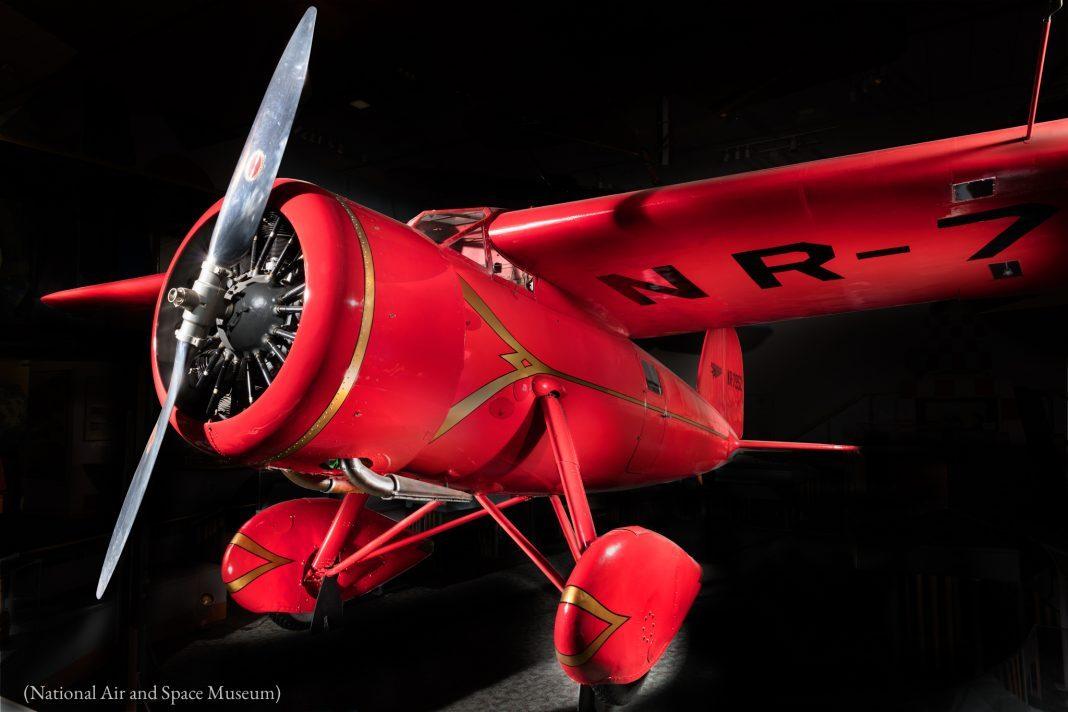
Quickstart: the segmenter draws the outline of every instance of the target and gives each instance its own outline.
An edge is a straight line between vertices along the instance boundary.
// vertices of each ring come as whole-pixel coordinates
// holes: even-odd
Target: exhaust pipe
[[[386,499],[425,501],[462,502],[468,503],[473,501],[473,497],[469,493],[394,474],[380,475],[355,458],[341,459],[341,467],[349,483],[358,490]]]
[[[297,472],[291,469],[279,468],[279,470],[289,481],[302,488],[327,494],[340,494],[357,493],[361,491],[355,487],[346,479],[340,479],[323,476]]]

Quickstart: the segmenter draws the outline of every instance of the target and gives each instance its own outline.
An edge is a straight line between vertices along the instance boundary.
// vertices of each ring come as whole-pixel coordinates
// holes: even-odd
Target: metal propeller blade
[[[317,10],[311,6],[300,21],[279,61],[262,101],[231,180],[213,232],[207,258],[216,264],[230,264],[245,252],[261,219],[287,143],[306,75]]]
[[[108,546],[96,590],[97,599],[101,598],[116,568],[123,549],[132,528],[137,512],[142,501],[174,407],[181,379],[185,371],[188,357],[189,343],[178,342],[166,399],[157,421],[150,435],[127,492]]]
[[[222,306],[224,266],[232,264],[247,250],[265,209],[287,142],[306,75],[317,9],[310,7],[297,26],[276,68],[256,116],[226,193],[210,241],[207,259],[193,288],[195,295],[185,307],[182,324],[176,335],[178,342],[166,398],[155,426],[150,436],[126,495],[106,553],[96,591],[97,599],[101,598],[114,572],[142,501],[186,371],[190,348],[206,336]]]

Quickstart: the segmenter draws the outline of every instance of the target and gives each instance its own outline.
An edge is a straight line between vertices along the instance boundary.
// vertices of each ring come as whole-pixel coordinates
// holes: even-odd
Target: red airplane
[[[404,224],[309,183],[275,178],[306,73],[315,9],[306,13],[279,63],[225,196],[194,224],[165,273],[60,292],[43,298],[56,307],[155,307],[151,355],[156,392],[164,406],[122,508],[98,587],[100,597],[117,562],[168,424],[192,445],[234,463],[279,469],[301,488],[342,496],[294,499],[261,511],[240,528],[223,555],[222,574],[234,601],[250,610],[328,626],[344,602],[379,586],[427,556],[427,538],[487,515],[496,521],[561,593],[554,633],[556,656],[587,708],[624,703],[668,646],[699,591],[700,567],[678,545],[638,525],[598,534],[585,493],[637,487],[710,473],[744,451],[854,451],[852,446],[745,440],[743,434],[744,375],[735,326],[935,300],[1036,294],[1057,285],[1068,262],[1063,188],[1068,178],[1068,121],[1034,124],[1048,16],[1027,126],[734,176],[523,210],[476,208],[427,211]],[[535,497],[547,497],[576,565],[566,577],[509,521],[503,510]],[[636,345],[631,339],[705,330],[695,389]],[[417,534],[408,528],[444,502],[471,502],[477,510]],[[365,507],[369,497],[426,502],[397,523]]]

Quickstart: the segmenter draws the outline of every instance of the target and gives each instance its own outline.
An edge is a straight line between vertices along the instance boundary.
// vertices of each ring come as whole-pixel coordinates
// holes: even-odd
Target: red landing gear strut
[[[580,554],[585,551],[597,536],[582,480],[576,451],[560,400],[559,384],[553,379],[539,378],[534,381],[534,390],[539,396],[543,410],[546,426],[571,519],[572,529],[564,531],[565,538],[574,539],[574,546]],[[560,517],[558,497],[554,509]]]
[[[397,550],[420,542],[474,520],[487,516],[490,512],[478,511],[455,518],[429,529],[398,539],[399,534],[440,506],[443,502],[431,500],[364,545],[338,563],[330,564],[327,557],[317,558],[308,577],[335,577],[366,560],[384,556]],[[337,527],[337,534],[333,525],[323,542],[321,552],[341,546],[331,538],[335,536],[341,538],[342,543],[347,532],[343,527]],[[500,503],[494,508],[501,510],[529,500],[529,496],[516,496]],[[348,494],[338,512],[338,519],[342,516],[345,502],[351,497],[366,497],[366,495]]]
[[[561,386],[557,380],[550,377],[537,377],[532,384],[541,408],[554,457],[561,479],[561,487],[567,504],[566,508],[558,495],[551,495],[549,499],[559,523],[564,538],[576,563],[597,536],[581,476],[577,454],[560,400]],[[559,591],[564,591],[564,580],[547,559],[500,510],[485,494],[476,494],[475,499]]]

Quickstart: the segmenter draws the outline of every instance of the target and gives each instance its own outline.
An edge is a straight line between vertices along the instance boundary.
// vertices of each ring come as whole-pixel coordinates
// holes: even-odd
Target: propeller
[[[142,501],[186,371],[190,347],[201,345],[223,307],[223,298],[228,271],[226,267],[247,251],[264,212],[288,139],[306,75],[317,10],[311,6],[299,22],[276,68],[262,101],[230,182],[211,236],[207,257],[191,290],[183,290],[178,300],[173,289],[168,300],[184,310],[181,327],[176,331],[177,347],[163,407],[147,442],[122,505],[105,557],[96,591],[97,599],[101,598],[114,572]]]

